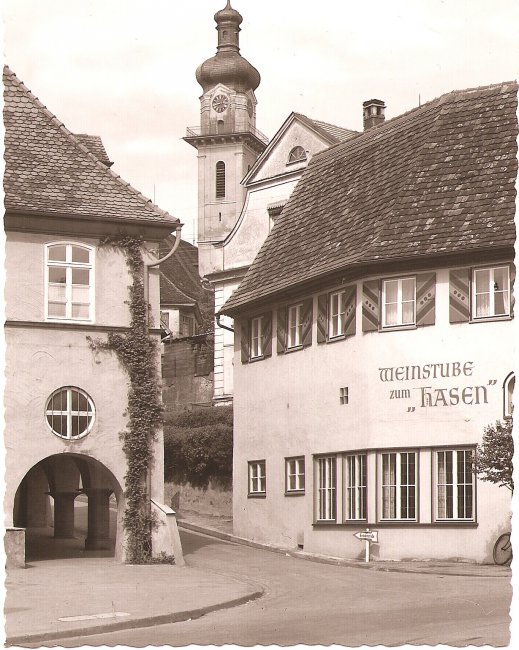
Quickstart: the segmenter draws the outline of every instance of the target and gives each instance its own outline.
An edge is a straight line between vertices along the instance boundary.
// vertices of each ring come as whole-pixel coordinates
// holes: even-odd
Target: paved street
[[[88,645],[124,645],[128,646],[210,644],[236,644],[244,646],[259,644],[339,644],[351,646],[366,644],[398,645],[402,644],[505,645],[509,643],[509,608],[511,589],[508,578],[445,576],[372,571],[314,563],[244,546],[238,546],[184,531],[182,537],[186,558],[189,565],[206,571],[254,581],[265,588],[265,595],[260,599],[235,608],[212,613],[196,620],[141,629],[89,636]],[[59,645],[70,647],[85,644],[85,638],[60,640]]]

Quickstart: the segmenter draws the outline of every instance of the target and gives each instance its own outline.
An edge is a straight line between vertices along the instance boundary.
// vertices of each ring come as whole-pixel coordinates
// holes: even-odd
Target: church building
[[[185,140],[198,151],[198,242],[200,274],[211,282],[215,292],[215,310],[216,314],[239,284],[313,155],[322,150],[351,138],[356,132],[312,119],[298,113],[291,113],[270,141],[256,127],[257,103],[255,92],[261,82],[259,72],[240,54],[239,35],[242,17],[227,1],[226,7],[214,15],[218,35],[217,54],[200,65],[196,72],[196,78],[202,89],[199,127],[188,127]],[[215,326],[214,381],[214,401],[221,402],[232,401],[234,338],[232,319],[222,316]]]

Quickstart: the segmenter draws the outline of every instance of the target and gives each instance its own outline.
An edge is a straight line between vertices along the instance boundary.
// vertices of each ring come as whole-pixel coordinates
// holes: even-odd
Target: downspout
[[[145,308],[145,324],[148,331],[149,329],[149,269],[158,266],[172,256],[176,251],[179,246],[181,240],[180,236],[181,232],[182,224],[179,223],[175,229],[175,243],[169,252],[163,257],[155,261],[148,262],[144,261],[143,272],[143,288]],[[151,467],[149,463],[146,472],[146,511],[151,520],[151,480],[152,476]]]
[[[216,320],[217,326],[233,333],[235,332],[235,330],[229,326],[225,325],[220,322],[221,315],[219,313],[216,317]]]

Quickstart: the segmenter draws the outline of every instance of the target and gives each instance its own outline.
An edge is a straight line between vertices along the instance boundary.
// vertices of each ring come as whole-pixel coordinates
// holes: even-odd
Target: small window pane
[[[415,282],[414,278],[402,279],[402,297],[404,301],[414,300]]]
[[[398,306],[395,302],[395,304],[391,304],[386,306],[386,322],[385,324],[389,326],[398,324]]]
[[[89,281],[90,273],[89,269],[72,268],[72,283],[82,285],[89,285]]]
[[[386,302],[390,303],[397,302],[398,298],[398,281],[396,280],[394,281],[388,281],[385,283],[386,297]]]
[[[54,261],[66,261],[66,245],[55,245],[48,248],[48,259]]]
[[[72,300],[74,303],[78,303],[89,304],[89,287],[80,285],[78,286],[72,286]]]
[[[75,246],[72,246],[72,261],[79,263],[90,263],[90,251],[87,249]]]
[[[72,318],[88,319],[89,315],[89,305],[79,304],[72,304]]]
[[[483,292],[487,292],[489,287],[490,273],[490,269],[485,269],[483,270],[478,270],[475,272],[476,286],[476,292],[478,293]]]
[[[66,284],[66,268],[60,267],[54,267],[50,266],[49,269],[49,282],[54,283],[59,283]]]
[[[62,303],[49,303],[48,308],[48,315],[51,317],[60,317],[64,318],[66,315],[66,305]]]
[[[65,285],[55,284],[57,285],[49,285],[48,292],[49,301],[56,302],[66,303],[66,289]]]

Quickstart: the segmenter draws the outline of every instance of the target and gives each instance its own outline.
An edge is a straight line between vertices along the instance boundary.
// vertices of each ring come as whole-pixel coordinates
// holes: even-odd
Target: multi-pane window
[[[345,515],[347,520],[365,520],[367,517],[367,471],[366,454],[346,455],[345,461],[346,511]]]
[[[250,358],[257,358],[263,356],[263,347],[262,343],[263,331],[263,316],[259,316],[251,319],[250,328],[250,334],[251,338],[250,345]]]
[[[179,318],[179,332],[180,336],[193,336],[195,333],[195,320],[193,316],[188,315],[180,313]]]
[[[461,519],[472,520],[474,515],[474,485],[473,462],[473,451],[469,449],[463,450],[448,450],[436,451],[437,461],[437,519]]]
[[[305,488],[305,461],[304,457],[300,457],[296,458],[286,458],[286,492],[304,492]]]
[[[95,416],[95,411],[93,403],[91,399],[85,392],[78,388],[72,387],[62,387],[54,392],[49,398],[46,405],[45,413],[47,422],[53,433],[63,438],[72,440],[80,438],[86,435],[91,429],[93,425]]]
[[[336,337],[344,335],[344,316],[346,307],[345,300],[345,291],[330,293],[329,300],[328,334],[330,339]]]
[[[223,161],[219,161],[216,163],[215,180],[216,187],[215,194],[216,198],[225,198],[226,193],[225,164]]]
[[[47,299],[47,318],[52,319],[81,320],[93,320],[93,250],[89,247],[66,243],[46,245]]]
[[[337,461],[335,456],[331,457],[322,457],[317,459],[318,486],[317,501],[317,519],[320,521],[335,521],[337,515],[336,494],[337,490],[336,485],[336,469]]]
[[[389,327],[411,325],[415,324],[416,320],[416,281],[414,277],[383,280],[382,301],[382,323],[383,327]]]
[[[343,405],[348,404],[349,400],[349,391],[348,387],[342,387],[341,386],[339,395],[340,399],[340,404]]]
[[[509,266],[491,267],[473,270],[473,302],[472,317],[476,319],[500,316],[506,316],[510,314],[510,291]]]
[[[287,348],[292,348],[302,346],[302,329],[303,325],[302,318],[302,314],[303,304],[288,306],[287,343]]]
[[[306,161],[307,157],[306,153],[303,147],[297,146],[291,150],[289,155],[288,164]]]
[[[382,454],[382,519],[412,520],[416,518],[416,452],[392,452]]]
[[[248,466],[249,488],[249,495],[266,495],[266,465],[265,460],[260,460],[258,461],[249,461]]]

